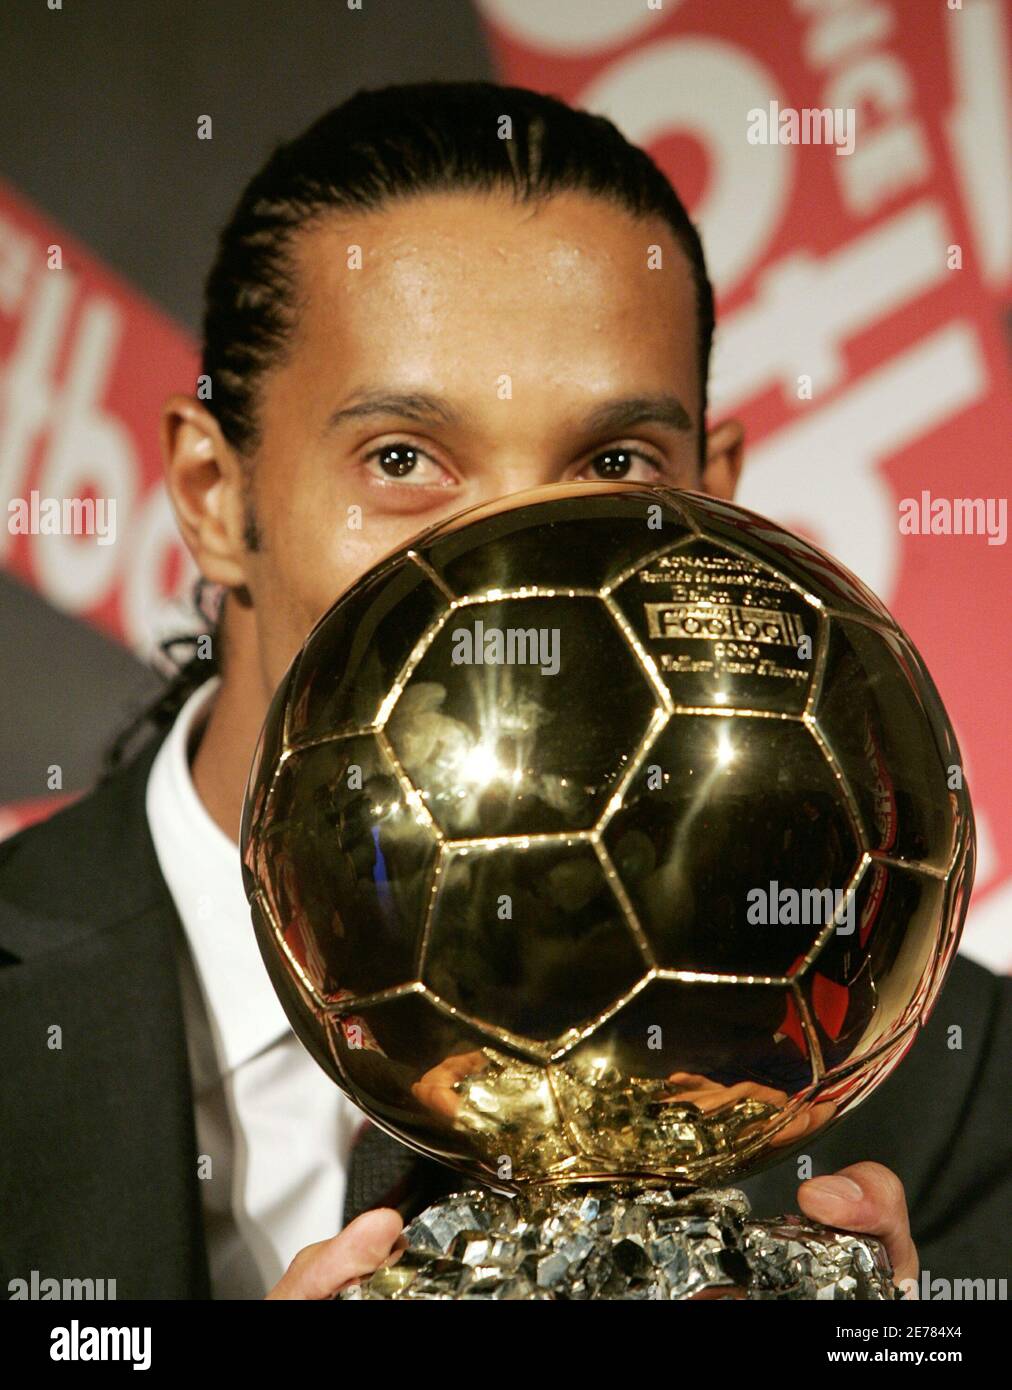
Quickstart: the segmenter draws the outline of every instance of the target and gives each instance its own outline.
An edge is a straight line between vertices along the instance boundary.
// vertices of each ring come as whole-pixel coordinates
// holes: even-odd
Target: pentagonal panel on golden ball
[[[597,598],[519,598],[462,606],[445,622],[410,676],[384,729],[393,748],[434,819],[450,838],[585,830],[593,824],[647,728],[656,706],[654,689],[607,610]]]
[[[596,1018],[644,974],[644,961],[591,845],[564,839],[520,845],[489,845],[448,851],[440,877],[422,970],[424,982],[445,1001],[490,1025],[538,1042],[556,1039]]]
[[[920,673],[910,660],[910,647],[894,634],[859,622],[831,618],[825,674],[815,713],[817,727],[825,737],[859,808],[870,849],[944,871],[951,859],[961,799],[950,790],[933,729],[934,708],[931,692],[919,683]]]
[[[448,601],[431,579],[410,559],[403,558],[369,573],[325,615],[307,638],[294,675],[290,695],[290,737],[293,745],[369,727],[378,719],[382,702],[387,698],[401,670],[420,638],[448,607]]]
[[[252,899],[258,888],[253,859],[255,851],[255,829],[259,828],[272,783],[285,751],[285,728],[289,693],[297,661],[292,663],[272,697],[264,723],[259,734],[247,780],[240,825],[240,858],[244,889],[248,899]]]
[[[816,1089],[813,1098],[814,1107],[821,1110],[828,1108],[832,1114],[841,1114],[854,1107],[880,1085],[896,1067],[917,1040],[920,1030],[916,1023],[906,1027],[899,1035],[875,1050],[858,1063],[837,1067]]]
[[[653,660],[676,705],[797,713],[803,712],[816,668],[820,614],[802,595],[755,559],[742,558],[708,541],[691,540],[645,562],[613,592],[612,597]]]
[[[287,932],[281,933],[264,892],[257,892],[250,901],[251,918],[258,945],[269,977],[302,1044],[322,1068],[336,1080],[333,1058],[327,1041],[325,1021],[326,1009],[308,975],[309,952],[302,934],[302,922],[296,919],[291,921]]]
[[[960,841],[953,866],[947,877],[938,954],[934,963],[924,1005],[923,1017],[925,1022],[930,1017],[940,989],[946,978],[958,945],[964,920],[967,912],[975,874],[976,860],[976,845],[971,812],[969,823],[962,826]]]
[[[961,755],[954,729],[934,681],[923,659],[910,640],[897,631],[895,650],[905,672],[919,694],[920,706],[930,725],[939,761],[946,773],[947,780],[958,786],[962,781]],[[963,798],[962,805],[972,821],[972,809],[967,798]]]
[[[838,560],[803,537],[787,530],[770,519],[739,505],[713,497],[690,493],[685,499],[685,510],[694,518],[706,537],[716,542],[739,546],[752,555],[756,555],[785,578],[797,584],[826,606],[848,614],[873,615],[892,627],[893,619],[880,599],[855,575]]]
[[[552,496],[541,491],[537,512],[523,505],[523,493],[489,506],[477,506],[441,524],[416,539],[415,547],[458,597],[474,596],[490,591],[535,586],[553,589],[599,589],[646,552],[693,535],[674,492],[627,484],[618,486],[582,483],[554,485]]]
[[[944,881],[919,871],[873,862],[866,870],[853,896],[853,916],[836,926],[800,980],[808,1004],[827,1072],[850,1064],[875,1051],[917,1017],[936,954],[942,917]]]
[[[785,1125],[785,1112],[813,1084],[813,1068],[788,987],[660,980],[650,982],[552,1067],[553,1085],[565,1117],[585,1157],[595,1157],[602,1172],[647,1173],[691,1179],[701,1170],[711,1174],[726,1172],[726,1159],[742,1160],[753,1148],[768,1146],[770,1134]]]
[[[604,832],[603,840],[661,966],[729,975],[787,976],[817,940],[856,870],[860,853],[836,778],[804,722],[675,713],[649,750]]]
[[[548,1079],[541,1068],[467,1024],[440,1011],[422,994],[408,994],[328,1018],[326,1027],[336,1064],[331,1073],[341,1072],[352,1098],[376,1121],[433,1156],[464,1167],[500,1188],[513,1188],[515,1178],[543,1177],[568,1160],[571,1150]]]
[[[282,764],[256,838],[256,871],[284,937],[298,937],[304,952],[303,966],[319,994],[325,998],[369,993],[414,979],[436,841],[406,802],[402,789],[372,735],[335,740],[296,752]]]

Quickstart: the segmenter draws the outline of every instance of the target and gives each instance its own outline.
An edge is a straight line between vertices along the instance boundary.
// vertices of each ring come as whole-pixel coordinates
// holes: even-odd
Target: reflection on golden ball
[[[321,618],[275,694],[251,770],[241,832],[244,880],[263,957],[298,1036],[335,1081],[383,1129],[492,1186],[632,1176],[692,1187],[737,1181],[789,1152],[860,1102],[900,1062],[932,1004],[957,945],[974,873],[974,823],[952,728],[920,656],[878,600],[837,562],[761,516],[692,491],[584,483],[546,488],[460,514],[373,569]]]

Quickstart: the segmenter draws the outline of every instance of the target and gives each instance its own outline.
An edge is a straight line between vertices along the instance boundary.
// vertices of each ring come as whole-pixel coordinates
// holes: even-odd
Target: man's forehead
[[[640,222],[592,197],[571,200],[564,211],[547,207],[535,218],[506,199],[453,197],[443,200],[453,211],[467,205],[467,217],[447,220],[436,199],[412,200],[361,216],[337,216],[307,231],[298,248],[298,318],[291,343],[303,369],[342,387],[323,408],[352,407],[351,383],[405,394],[434,387],[441,396],[466,395],[472,385],[507,374],[526,397],[546,389],[575,399],[587,392],[606,404],[611,398],[672,393],[678,401],[666,414],[673,427],[679,408],[695,415],[698,384],[695,291],[687,258],[660,222]],[[550,234],[527,244],[528,258],[499,254],[506,232],[516,227],[520,238],[538,221]],[[567,243],[572,213],[578,206],[605,229],[611,243],[592,258],[593,228],[586,220]],[[667,235],[658,271],[650,237]],[[563,247],[554,259],[538,259],[545,245]],[[453,253],[443,254],[447,238],[453,239]],[[547,223],[559,211],[555,232]]]
[[[498,285],[505,293],[511,280],[539,281],[579,291],[658,295],[665,284],[680,297],[692,293],[692,271],[687,257],[662,218],[638,218],[607,200],[581,192],[564,192],[529,206],[503,195],[452,191],[392,200],[380,208],[360,213],[326,215],[295,236],[294,255],[300,280],[308,290],[350,293],[409,288],[416,282],[451,277],[458,291],[465,291],[469,282]]]

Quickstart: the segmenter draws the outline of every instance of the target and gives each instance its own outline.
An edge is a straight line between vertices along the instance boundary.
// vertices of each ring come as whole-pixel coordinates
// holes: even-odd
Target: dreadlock
[[[195,610],[205,620],[206,630],[173,635],[159,642],[155,664],[167,678],[167,683],[154,701],[142,708],[118,734],[104,755],[101,776],[108,776],[121,766],[140,735],[150,729],[165,731],[170,728],[183,705],[192,693],[210,678],[223,672],[224,623],[223,592],[201,575],[194,583],[191,599]]]

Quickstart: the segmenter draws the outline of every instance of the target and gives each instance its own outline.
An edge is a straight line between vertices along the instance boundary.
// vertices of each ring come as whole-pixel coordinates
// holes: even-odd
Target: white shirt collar
[[[189,764],[189,739],[210,708],[221,679],[215,675],[188,697],[153,762],[146,790],[146,809],[158,861],[188,938],[216,1046],[222,1075],[235,1069],[291,1031],[260,955],[242,882],[238,847],[211,817],[194,787]]]

